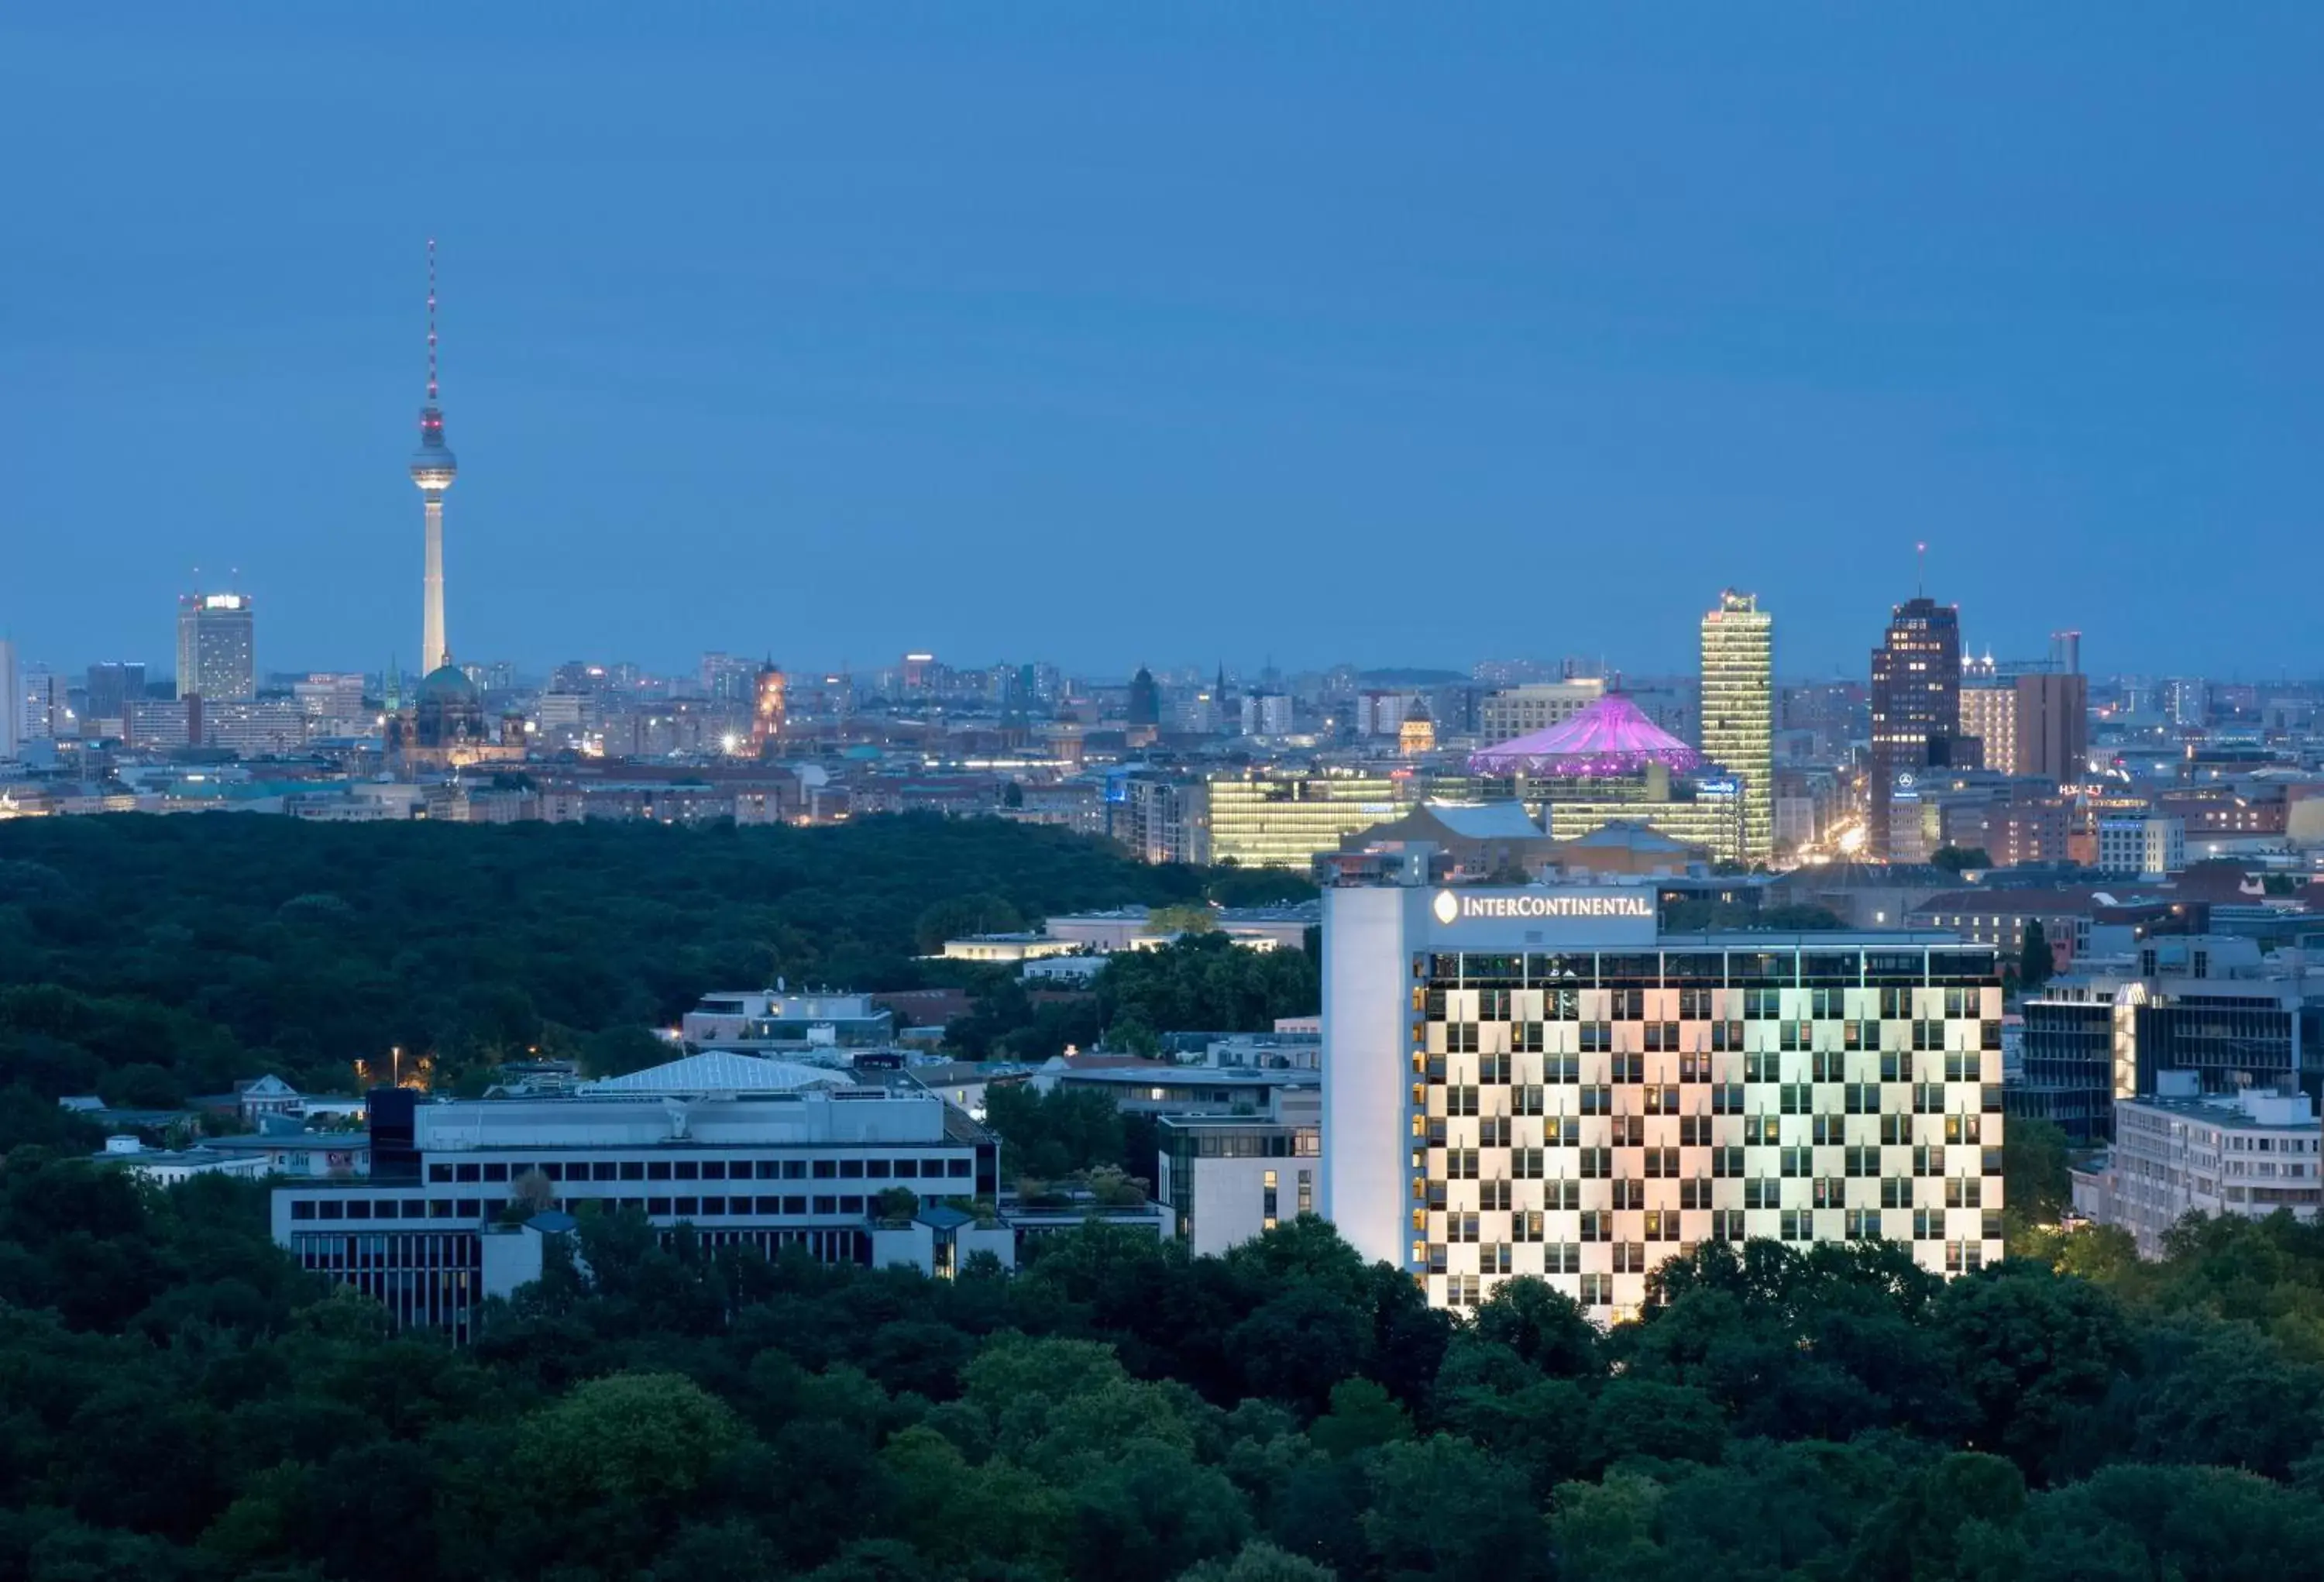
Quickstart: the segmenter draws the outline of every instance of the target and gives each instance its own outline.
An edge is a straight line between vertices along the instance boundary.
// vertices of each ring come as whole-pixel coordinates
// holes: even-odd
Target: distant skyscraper
[[[26,742],[52,738],[62,727],[68,714],[64,691],[52,670],[46,664],[23,664],[19,661],[15,685],[11,694],[0,706],[12,709],[17,725],[16,741],[20,754]]]
[[[2163,708],[2171,724],[2181,726],[2200,726],[2206,723],[2209,710],[2209,683],[2202,678],[2170,678],[2162,682]]]
[[[2088,681],[2080,672],[2024,674],[2015,680],[2015,751],[2012,772],[2057,781],[2061,784],[2082,783],[2087,774],[2088,744]]]
[[[449,662],[445,618],[442,545],[442,496],[454,482],[457,464],[445,442],[442,414],[438,403],[435,243],[429,239],[428,361],[426,400],[420,413],[420,442],[410,463],[410,476],[423,494],[425,516],[424,603],[422,673],[429,676]]]
[[[1887,860],[1891,850],[1891,810],[1897,775],[1952,763],[1960,735],[1960,649],[1958,606],[1941,606],[1923,596],[1894,607],[1884,643],[1872,652],[1870,672],[1871,755],[1865,855],[1876,861]]]
[[[145,698],[145,665],[141,661],[104,661],[89,666],[87,675],[87,719],[100,735],[120,736],[125,728],[130,703]]]
[[[363,735],[367,729],[374,712],[365,708],[365,678],[359,672],[317,672],[293,683],[292,692],[311,735],[329,737]]]
[[[1278,736],[1289,735],[1293,728],[1292,698],[1281,692],[1255,691],[1243,696],[1240,701],[1243,735],[1253,736]]]
[[[2021,773],[2018,728],[2020,706],[2017,680],[1982,674],[1973,677],[1965,676],[1959,696],[1960,728],[1963,735],[1977,738],[1982,745],[1982,761],[1987,769],[2014,775]]]
[[[744,702],[752,698],[757,670],[744,658],[713,651],[702,654],[699,670],[700,683],[705,694],[713,700],[724,702]]]
[[[1773,860],[1773,773],[1774,692],[1772,675],[1772,615],[1757,608],[1756,596],[1729,589],[1701,623],[1701,749],[1704,757],[1742,780],[1743,857],[1748,864],[1765,865]]]
[[[176,687],[179,698],[198,696],[208,701],[248,700],[255,696],[254,601],[238,592],[182,595],[179,608]]]
[[[14,758],[19,751],[20,733],[19,723],[24,701],[20,681],[14,643],[0,637],[0,760]]]

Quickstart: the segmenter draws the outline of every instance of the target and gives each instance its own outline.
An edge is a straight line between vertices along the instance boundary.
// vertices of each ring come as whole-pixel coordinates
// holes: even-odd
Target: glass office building
[[[2025,1004],[2024,1069],[2006,1093],[2008,1114],[2056,1123],[2077,1143],[2102,1143],[2111,1136],[2119,1102],[2153,1096],[2173,1075],[2192,1078],[2195,1095],[2215,1096],[2282,1087],[2324,1096],[2324,1000],[2312,996],[2309,978],[2263,958],[2256,942],[2240,938],[2178,935],[2143,941],[2136,960],[2120,968],[2071,974],[2053,981]]]
[[[1211,861],[1250,866],[1290,867],[1305,873],[1317,856],[1337,850],[1344,836],[1406,816],[1417,800],[1409,777],[1378,772],[1336,772],[1289,777],[1255,772],[1212,779],[1207,788]]]
[[[1754,865],[1769,865],[1773,857],[1773,745],[1772,615],[1758,609],[1756,596],[1727,590],[1717,607],[1703,615],[1701,629],[1701,749],[1704,757],[1739,780],[1743,825],[1740,860]]]

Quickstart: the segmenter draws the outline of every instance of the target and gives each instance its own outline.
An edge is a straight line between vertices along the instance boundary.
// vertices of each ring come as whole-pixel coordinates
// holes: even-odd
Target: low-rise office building
[[[1617,824],[1650,830],[1671,843],[1719,861],[1744,861],[1744,803],[1730,782],[1720,781],[1686,788],[1692,794],[1653,800],[1605,800],[1563,797],[1547,805],[1550,832],[1560,846],[1577,847],[1592,834]]]
[[[2256,941],[2237,937],[2158,936],[2140,942],[2131,957],[2055,979],[2024,1004],[2024,1077],[2004,1089],[2008,1114],[2057,1124],[2077,1143],[2100,1142],[2110,1134],[2119,1102],[2155,1093],[2166,1076],[2187,1073],[2200,1092],[2217,1095],[2282,1085],[2313,1095],[2324,1090],[2324,978],[2262,954]]]
[[[1152,909],[1139,903],[1116,908],[1051,917],[1044,924],[1043,936],[1069,948],[1079,948],[1100,954],[1156,947],[1176,936],[1155,929]],[[1209,914],[1213,930],[1243,944],[1260,948],[1296,948],[1303,947],[1307,930],[1321,923],[1321,903],[1313,901],[1266,906],[1212,908]]]
[[[1175,1233],[1194,1255],[1218,1255],[1300,1215],[1317,1211],[1323,1160],[1319,1091],[1310,1088],[1277,1090],[1264,1115],[1165,1115],[1157,1120],[1160,1142],[1155,1197],[1168,1212]]]
[[[1053,1058],[1036,1071],[1032,1082],[1038,1091],[1093,1091],[1106,1093],[1124,1114],[1196,1115],[1266,1114],[1278,1092],[1318,1089],[1323,1074],[1315,1069],[1195,1065],[1160,1060],[1102,1057]]]
[[[1317,856],[1338,849],[1343,837],[1377,824],[1404,817],[1416,798],[1409,776],[1377,772],[1351,772],[1296,775],[1254,772],[1213,775],[1207,785],[1210,857],[1213,863],[1233,862],[1244,866],[1279,866],[1305,873]]]
[[[1032,930],[971,935],[945,940],[941,950],[945,958],[1014,965],[1074,953],[1084,948],[1080,944]]]
[[[2260,1218],[2282,1210],[2312,1222],[2324,1208],[2324,1157],[2319,1157],[2320,1129],[2315,1103],[2307,1094],[2248,1089],[2230,1094],[2202,1094],[2192,1072],[2164,1073],[2155,1096],[2116,1101],[2113,1146],[2104,1164],[2075,1173],[2074,1203],[2077,1211],[2098,1222],[2128,1230],[2144,1256],[2160,1255],[2166,1233],[2190,1213]]]
[[[2176,816],[2147,816],[2103,817],[2097,823],[2098,868],[2108,874],[2157,880],[2186,867],[2186,820]]]
[[[964,1112],[918,1087],[856,1087],[824,1070],[718,1053],[586,1087],[573,1097],[428,1103],[393,1093],[374,1096],[371,1177],[356,1181],[283,1184],[272,1195],[273,1235],[302,1265],[382,1300],[399,1324],[444,1328],[458,1339],[471,1335],[481,1304],[539,1274],[540,1238],[508,1232],[501,1223],[513,1203],[544,1213],[634,1210],[664,1232],[689,1223],[708,1245],[748,1245],[769,1254],[798,1248],[825,1262],[867,1264],[881,1260],[882,1193],[902,1188],[927,1205],[952,1199],[996,1199],[999,1181],[998,1142]],[[969,1238],[1009,1263],[1008,1237]]]
[[[362,1132],[264,1131],[212,1138],[204,1145],[208,1151],[222,1155],[258,1161],[256,1174],[338,1180],[367,1175],[370,1167],[369,1137]]]
[[[148,1148],[135,1135],[108,1136],[106,1148],[93,1158],[102,1165],[121,1169],[155,1185],[172,1186],[198,1175],[214,1174],[255,1179],[267,1173],[266,1161],[245,1154],[202,1145],[175,1150]]]
[[[1910,927],[1944,929],[1973,943],[1993,946],[2012,967],[2022,958],[2026,938],[2038,923],[2057,972],[2066,972],[2106,937],[2093,930],[2128,930],[2134,937],[2159,931],[2200,931],[2209,919],[2208,904],[2175,892],[2153,892],[2076,885],[1997,886],[1952,890],[1931,896],[1912,910]]]
[[[684,1016],[679,1032],[688,1046],[745,1050],[803,1050],[819,1046],[851,1049],[881,1047],[893,1041],[894,1013],[862,995],[822,992],[791,993],[779,986],[773,990],[723,992],[707,995]]]
[[[998,1061],[945,1061],[904,1067],[904,1077],[966,1113],[980,1123],[985,1118],[986,1096],[991,1087],[1023,1085],[1030,1079],[1034,1069],[1030,1066]]]

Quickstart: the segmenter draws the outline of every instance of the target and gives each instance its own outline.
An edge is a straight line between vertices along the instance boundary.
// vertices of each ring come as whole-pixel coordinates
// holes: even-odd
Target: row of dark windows
[[[1943,1079],[1845,1081],[1819,1072],[1812,1082],[1761,1081],[1756,1085],[1762,1098],[1773,1087],[1782,1115],[1805,1115],[1839,1109],[1849,1115],[1899,1114],[1906,1102],[1918,1114],[1943,1114],[1948,1092],[1978,1081],[1976,1056],[1945,1057]],[[1576,1096],[1578,1115],[1684,1116],[1692,1114],[1745,1115],[1749,1084],[1723,1083],[1711,1086],[1707,1112],[1690,1112],[1679,1085],[1624,1085],[1618,1096],[1625,1102],[1617,1109],[1617,1088],[1611,1084],[1580,1085]],[[1471,1117],[1481,1114],[1486,1096],[1506,1089],[1513,1115],[1545,1115],[1548,1084],[1493,1082],[1446,1084],[1439,1069],[1432,1066],[1426,1081],[1412,1087],[1415,1108],[1424,1108],[1428,1087],[1443,1087],[1443,1115]],[[1987,1113],[1999,1113],[2002,1084],[1978,1083],[1980,1107]],[[1892,1110],[1883,1110],[1886,1096],[1900,1101]]]
[[[867,1198],[861,1194],[765,1196],[689,1196],[555,1199],[551,1207],[570,1209],[589,1202],[613,1208],[633,1208],[652,1217],[801,1216],[861,1215],[867,1211]],[[435,1198],[374,1199],[333,1197],[293,1199],[290,1215],[294,1221],[412,1219],[455,1219],[475,1222],[506,1206],[504,1200]]]
[[[1508,1180],[1566,1179],[1562,1171],[1554,1179],[1547,1174],[1548,1151],[1528,1146],[1438,1147],[1443,1156],[1440,1180],[1500,1181],[1504,1179],[1498,1169],[1489,1178],[1486,1167],[1507,1164]],[[1636,1187],[1645,1179],[1680,1177],[1678,1150],[1661,1147],[1623,1150],[1636,1156],[1618,1159],[1616,1149],[1594,1145],[1575,1150],[1575,1179],[1612,1180]],[[1765,1149],[1775,1147],[1777,1176],[1807,1176],[1813,1173],[1813,1145],[1778,1145],[1771,1136],[1755,1144],[1764,1152],[1755,1160],[1740,1145],[1718,1145],[1708,1149],[1711,1176],[1724,1179],[1765,1178],[1768,1172]],[[1946,1176],[1947,1148],[1977,1148],[1979,1176],[2001,1175],[2001,1149],[1981,1146],[1976,1117],[1947,1117],[1965,1123],[1959,1129],[1948,1125],[1945,1143],[1912,1143],[1909,1157],[1897,1162],[1914,1177]],[[1841,1152],[1840,1166],[1847,1173],[1867,1177],[1882,1175],[1873,1145],[1823,1144],[1828,1152],[1837,1145]],[[1417,1173],[1413,1180],[1416,1198],[1430,1177]]]
[[[1923,1048],[1918,1052],[1943,1058],[1923,1061],[1913,1059],[1911,1051],[1893,1050],[1877,1053],[1877,1080],[1890,1083],[1920,1080],[1980,1081],[1984,1067],[1981,1051]],[[1874,1080],[1873,1050],[1859,1050],[1853,1072],[1845,1050],[1788,1051],[1809,1053],[1808,1079],[1824,1083]],[[1475,1080],[1480,1086],[1499,1086],[1518,1081],[1522,1067],[1512,1053],[1477,1053]],[[1762,1084],[1784,1081],[1782,1051],[1758,1050],[1742,1055],[1743,1081]],[[1411,1058],[1415,1072],[1431,1085],[1446,1084],[1453,1066],[1451,1054],[1474,1052],[1466,1049],[1438,1053],[1417,1050]],[[1563,1087],[1582,1082],[1579,1054],[1540,1056],[1541,1082]],[[1592,1083],[1591,1087],[1630,1087],[1646,1082],[1643,1058],[1636,1053],[1611,1056],[1609,1083]],[[1682,1053],[1678,1076],[1680,1086],[1712,1084],[1717,1069],[1709,1055],[1700,1053]]]
[[[924,1159],[916,1157],[895,1159],[624,1160],[481,1161],[430,1161],[427,1179],[434,1183],[509,1182],[535,1170],[550,1181],[584,1181],[802,1180],[913,1180],[970,1176],[973,1168],[968,1158]]]
[[[482,1238],[474,1233],[400,1233],[345,1235],[301,1233],[292,1241],[301,1268],[323,1273],[383,1303],[398,1327],[445,1329],[456,1343],[471,1339],[482,1262]],[[698,1233],[705,1247],[750,1246],[771,1257],[786,1248],[801,1248],[821,1262],[863,1265],[870,1262],[870,1239],[861,1228],[711,1228]]]
[[[1847,1118],[1878,1119],[1878,1142],[1896,1146],[1918,1141],[1914,1118],[1943,1119],[1942,1140],[1959,1144],[1982,1142],[1982,1115],[2003,1114],[2005,1088],[1994,1084],[1980,1090],[1981,1108],[1977,1114],[1946,1110],[1943,1088],[1928,1084],[1914,1091],[1912,1109],[1864,1110],[1852,1104],[1843,1111],[1812,1111],[1786,1103],[1779,1114],[1738,1115],[1724,1108],[1712,1115],[1678,1116],[1680,1146],[1707,1146],[1716,1141],[1714,1119],[1740,1119],[1744,1144],[1773,1145],[1784,1141],[1781,1123],[1785,1116],[1811,1122],[1810,1142],[1819,1145],[1839,1145],[1859,1140],[1848,1135]],[[1646,1117],[1635,1114],[1606,1117],[1605,1137],[1591,1141],[1611,1146],[1635,1148],[1647,1146]],[[1516,1147],[1515,1115],[1478,1116],[1474,1146],[1490,1149]],[[1581,1116],[1541,1115],[1542,1147],[1571,1147],[1581,1143]],[[1452,1135],[1451,1117],[1415,1115],[1413,1137],[1429,1147],[1448,1147]],[[1539,1112],[1518,1107],[1516,1115],[1533,1119]]]

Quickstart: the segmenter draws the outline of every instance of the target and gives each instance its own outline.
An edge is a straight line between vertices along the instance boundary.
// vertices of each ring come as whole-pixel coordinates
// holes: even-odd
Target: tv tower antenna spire
[[[449,661],[445,631],[442,543],[443,497],[456,476],[456,462],[445,442],[442,412],[438,407],[436,247],[432,236],[428,241],[427,397],[420,416],[420,440],[408,467],[410,477],[423,494],[425,524],[422,674],[430,674]]]
[[[427,242],[428,266],[427,402],[433,406],[438,399],[437,310],[438,305],[436,242],[432,236]]]

